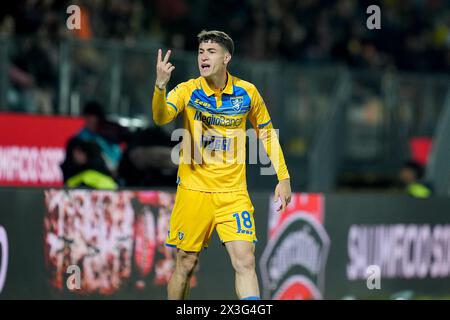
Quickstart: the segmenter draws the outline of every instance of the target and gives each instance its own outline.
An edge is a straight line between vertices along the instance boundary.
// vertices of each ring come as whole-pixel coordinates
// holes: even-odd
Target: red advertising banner
[[[62,173],[59,166],[64,159],[66,141],[82,127],[84,122],[82,118],[74,117],[46,116],[6,113],[0,113],[0,185],[7,186],[60,186],[63,184]]]

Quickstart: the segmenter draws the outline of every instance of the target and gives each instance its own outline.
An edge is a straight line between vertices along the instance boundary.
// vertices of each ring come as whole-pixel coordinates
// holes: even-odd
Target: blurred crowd
[[[236,55],[254,60],[269,60],[284,61],[306,65],[327,65],[344,64],[354,68],[377,70],[393,69],[444,73],[450,71],[450,3],[446,0],[385,0],[381,1],[355,0],[326,1],[322,0],[241,0],[206,1],[200,0],[157,0],[153,1],[133,0],[23,0],[4,3],[0,12],[0,45],[3,38],[11,36],[6,54],[9,59],[7,105],[9,110],[43,113],[47,114],[56,112],[56,106],[62,106],[60,83],[63,76],[61,64],[63,54],[62,39],[98,39],[115,40],[127,47],[151,43],[182,50],[197,51],[196,34],[203,29],[222,29],[229,33],[236,42]],[[86,94],[93,93],[87,99],[103,99],[110,96],[109,92],[103,92],[99,74],[109,78],[107,73],[113,63],[113,57],[90,50],[66,54],[64,61],[73,61],[82,79],[75,77],[70,80],[72,88],[79,87]],[[148,55],[128,57],[127,66],[132,74],[130,79],[122,81],[136,86],[149,87],[142,77],[142,70],[148,70]],[[365,24],[369,16],[366,12],[367,6],[378,3],[381,9],[381,30],[369,30]],[[74,4],[79,6],[81,14],[81,30],[69,30],[66,24],[69,14],[67,8]],[[133,108],[146,102],[148,98],[135,94],[128,103]]]
[[[340,0],[336,1],[314,0],[240,0],[207,1],[197,0],[158,0],[154,1],[132,0],[99,0],[87,1],[26,0],[5,3],[0,14],[0,32],[22,36],[30,35],[55,39],[74,35],[82,39],[99,38],[115,39],[130,43],[140,42],[153,37],[174,48],[196,50],[197,46],[195,35],[204,28],[225,30],[236,40],[237,54],[254,59],[283,59],[311,64],[340,62],[356,67],[382,68],[391,67],[409,70],[430,71],[444,71],[450,68],[450,9],[448,0],[390,0],[378,1],[381,10],[381,30],[369,30],[366,26],[367,15],[366,8],[377,1],[359,0]],[[65,23],[68,16],[65,9],[72,4],[80,5],[82,15],[82,29],[74,32],[68,30]]]
[[[0,15],[0,64],[3,52],[1,48],[4,37],[11,39],[7,53],[10,63],[7,74],[9,81],[6,97],[8,110],[44,113],[57,113],[68,101],[61,99],[61,78],[69,79],[70,106],[78,106],[73,110],[64,109],[66,113],[79,114],[84,103],[93,100],[100,101],[108,113],[130,115],[135,110],[148,110],[151,92],[150,74],[153,67],[147,51],[136,51],[124,57],[120,64],[114,58],[114,50],[105,49],[101,41],[90,47],[78,46],[76,50],[64,53],[62,44],[65,39],[97,40],[101,39],[114,40],[125,48],[150,43],[181,50],[196,51],[198,45],[195,35],[204,28],[225,30],[235,39],[237,56],[258,61],[268,60],[318,66],[342,64],[355,68],[374,70],[400,70],[445,73],[450,71],[450,2],[446,0],[338,0],[334,1],[316,0],[230,0],[214,1],[192,0],[72,0],[23,0],[3,3]],[[163,131],[151,128],[128,135],[107,122],[104,113],[91,106],[83,110],[88,126],[68,143],[68,158],[63,168],[68,176],[77,178],[89,168],[114,179],[114,182],[104,179],[102,183],[141,186],[157,181],[173,181],[174,168],[157,168],[168,156],[169,145]],[[294,128],[306,128],[305,122],[310,124],[312,133],[316,122],[308,120],[308,111],[326,110],[330,100],[323,98],[332,91],[320,81],[310,81],[307,75],[295,74],[286,104],[286,116]],[[378,98],[380,94],[367,89],[378,86],[370,83],[364,86],[357,80],[358,87],[363,86],[367,96],[354,108],[356,113],[372,115],[374,109],[382,110],[382,103],[364,103]],[[400,87],[399,94],[408,96],[407,110],[412,110],[425,88],[420,81],[413,85]],[[377,3],[381,9],[381,30],[369,30],[366,25],[368,16],[366,8]],[[68,5],[78,5],[81,10],[81,30],[69,30],[66,25]],[[117,91],[120,101],[113,105],[111,79],[112,65],[123,66],[121,89]],[[290,128],[302,156],[308,143],[298,138],[309,135]],[[63,77],[62,54],[73,67],[70,76]],[[177,74],[183,77],[191,71],[179,64]],[[86,183],[90,178],[82,175],[83,179],[70,180],[74,185]],[[381,117],[369,117],[368,122],[379,120],[373,131],[381,125]],[[293,154],[291,143],[287,141],[286,153]],[[99,119],[97,125],[89,120],[93,115]],[[308,89],[313,93],[317,85],[321,92],[308,95]],[[270,103],[271,90],[264,90]],[[173,84],[182,81],[174,74]],[[328,73],[323,78],[329,80],[335,76]],[[367,140],[360,140],[365,147]],[[436,106],[442,104],[436,99]],[[318,108],[319,101],[324,108]],[[99,154],[105,162],[99,161]],[[126,107],[119,110],[118,105]]]

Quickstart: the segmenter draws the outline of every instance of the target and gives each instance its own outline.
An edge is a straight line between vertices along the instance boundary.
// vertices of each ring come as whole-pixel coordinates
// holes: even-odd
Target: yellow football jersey
[[[256,87],[252,84],[233,76],[228,73],[226,87],[221,91],[215,91],[209,87],[205,79],[201,77],[181,83],[168,93],[155,87],[152,104],[153,118],[157,125],[169,124],[178,114],[183,113],[183,131],[177,182],[183,188],[200,191],[211,192],[225,192],[243,190],[247,188],[245,168],[246,148],[246,120],[249,119],[256,131],[257,136],[262,142],[277,174],[278,180],[287,179],[289,175],[280,145],[265,104]]]

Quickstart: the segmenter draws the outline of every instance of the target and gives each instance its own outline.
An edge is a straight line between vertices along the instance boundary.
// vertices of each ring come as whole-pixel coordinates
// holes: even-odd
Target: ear
[[[226,52],[224,56],[224,64],[228,64],[230,62],[231,58],[231,54],[228,52]]]

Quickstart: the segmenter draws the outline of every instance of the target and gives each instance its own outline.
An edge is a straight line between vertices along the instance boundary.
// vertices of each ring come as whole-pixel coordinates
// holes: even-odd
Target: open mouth
[[[206,63],[202,63],[201,66],[201,70],[204,71],[209,71],[211,67],[210,65]]]

